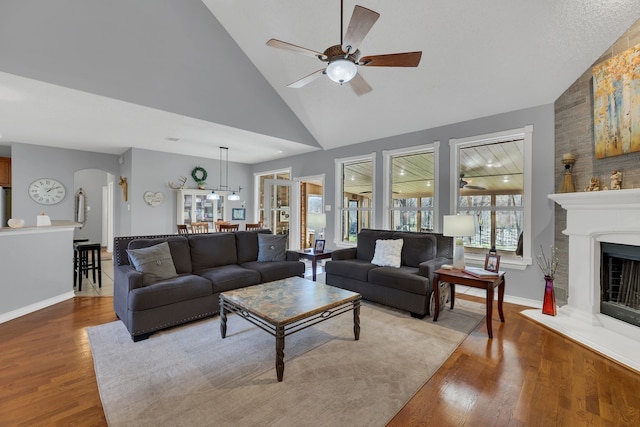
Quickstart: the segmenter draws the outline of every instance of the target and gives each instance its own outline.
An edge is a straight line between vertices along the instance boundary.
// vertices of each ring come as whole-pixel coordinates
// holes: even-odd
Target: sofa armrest
[[[356,257],[356,249],[355,247],[353,248],[349,248],[339,249],[332,252],[331,257],[332,260],[340,260],[355,259]]]
[[[300,254],[296,251],[291,250],[287,250],[286,253],[286,261],[300,261]]]
[[[129,295],[132,290],[143,286],[142,273],[136,270],[130,265],[124,264],[126,265],[114,265],[114,278],[113,303],[116,314],[119,318],[124,319],[127,313]]]
[[[419,274],[423,276],[428,278],[432,288],[434,279],[435,271],[441,268],[445,264],[453,264],[453,258],[439,257],[420,263],[419,268]]]

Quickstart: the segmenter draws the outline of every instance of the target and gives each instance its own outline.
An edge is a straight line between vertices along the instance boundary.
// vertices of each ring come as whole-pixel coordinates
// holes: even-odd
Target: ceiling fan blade
[[[275,39],[270,39],[266,44],[271,47],[277,48],[290,51],[304,55],[322,59],[325,60],[328,58],[322,53],[318,52],[305,48],[286,42]]]
[[[358,5],[355,5],[353,13],[343,41],[342,48],[345,53],[348,51],[353,52],[357,49],[381,14]]]
[[[373,90],[371,87],[361,75],[358,72],[353,79],[348,82],[354,91],[359,97]]]
[[[422,53],[420,50],[415,52],[410,52],[390,54],[367,56],[360,58],[359,65],[368,66],[370,67],[375,66],[400,67],[417,67],[419,64],[421,59]]]
[[[288,85],[287,86],[287,87],[292,88],[300,88],[311,82],[319,77],[324,73],[325,69],[324,68],[319,70],[318,70],[311,74],[296,81]]]

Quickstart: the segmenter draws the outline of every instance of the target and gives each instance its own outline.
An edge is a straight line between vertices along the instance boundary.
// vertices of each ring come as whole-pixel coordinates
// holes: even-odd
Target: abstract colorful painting
[[[598,65],[593,68],[594,118],[594,132],[595,154],[597,159],[622,155],[640,151],[640,44]]]

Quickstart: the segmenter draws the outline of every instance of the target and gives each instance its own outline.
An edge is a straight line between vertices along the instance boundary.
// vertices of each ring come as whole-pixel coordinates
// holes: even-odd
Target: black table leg
[[[284,330],[284,326],[278,326],[276,329],[276,364],[277,378],[278,382],[282,382],[283,378],[284,366],[284,347],[285,343]]]
[[[223,340],[226,336],[227,326],[227,317],[225,311],[224,301],[223,300],[221,296],[220,299],[220,329],[221,337]]]

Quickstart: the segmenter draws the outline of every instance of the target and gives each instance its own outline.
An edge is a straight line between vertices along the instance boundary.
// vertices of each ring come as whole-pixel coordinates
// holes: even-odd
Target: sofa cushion
[[[305,263],[298,261],[282,261],[264,262],[252,261],[241,264],[242,267],[258,271],[261,277],[261,283],[265,283],[290,277],[303,275],[305,270]]]
[[[194,272],[210,268],[232,264],[236,264],[237,260],[235,237],[233,233],[213,233],[211,234],[201,234],[189,236],[189,241],[191,252],[192,267]]]
[[[128,300],[128,309],[135,311],[147,310],[157,307],[163,306],[207,296],[212,294],[212,285],[210,281],[204,278],[190,274],[183,274],[174,278],[160,281],[144,287],[131,290]]]
[[[284,261],[286,260],[286,248],[288,235],[258,234],[258,254],[257,261],[261,262]]]
[[[357,259],[369,262],[373,259],[375,248],[375,242],[379,239],[391,239],[393,235],[393,231],[380,230],[366,229],[362,229],[358,234],[357,247],[357,251],[356,255]]]
[[[266,229],[261,230],[251,231],[239,231],[234,233],[236,241],[237,255],[237,264],[241,264],[252,261],[256,261],[258,256],[258,234],[266,233],[270,235],[270,230]]]
[[[380,266],[386,266],[399,268],[401,264],[401,256],[403,245],[403,239],[388,239],[386,240],[376,240],[374,256],[370,263]]]
[[[217,293],[249,286],[259,284],[261,279],[260,273],[254,270],[244,268],[236,264],[231,264],[197,271],[195,273],[211,281],[212,285],[213,293]]]
[[[328,261],[325,264],[325,271],[326,273],[366,282],[368,278],[368,274],[371,269],[380,268],[367,261],[356,259],[348,259],[350,260]]]
[[[169,246],[167,242],[163,242],[156,245],[138,249],[128,249],[127,252],[132,264],[136,270],[142,272],[142,284],[145,286],[166,279],[177,277],[176,271],[171,254]]]
[[[170,236],[172,237],[160,238],[154,238],[148,239],[144,238],[131,240],[128,244],[127,249],[138,249],[153,246],[166,241],[168,243],[175,268],[177,274],[188,273],[192,272],[191,256],[189,244],[187,238],[183,236]]]
[[[419,263],[432,259],[436,257],[436,237],[430,234],[422,233],[406,233],[398,232],[393,235],[394,238],[401,238],[404,240],[404,244],[402,248],[402,259],[401,264],[412,267],[419,267]]]
[[[368,274],[368,282],[377,285],[396,289],[402,291],[423,295],[426,295],[429,290],[429,279],[418,274],[418,268],[402,266],[400,268],[386,267],[378,267],[370,270]]]

